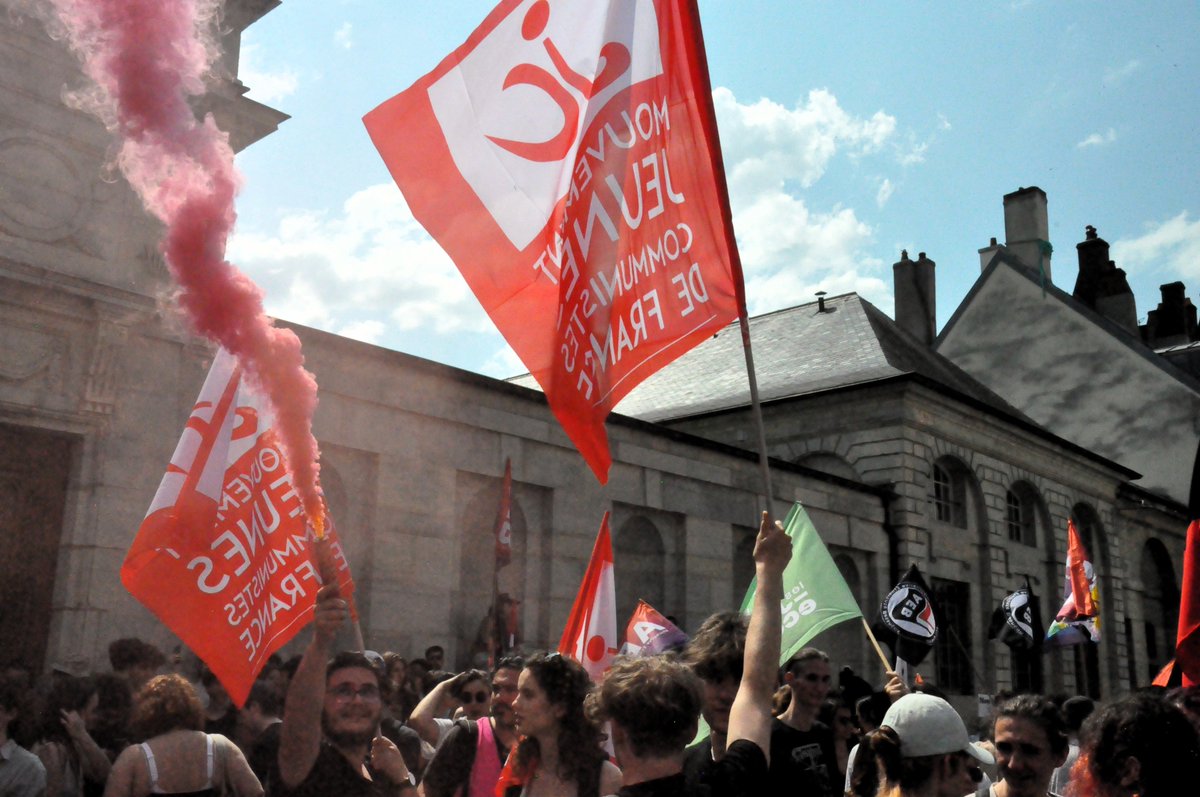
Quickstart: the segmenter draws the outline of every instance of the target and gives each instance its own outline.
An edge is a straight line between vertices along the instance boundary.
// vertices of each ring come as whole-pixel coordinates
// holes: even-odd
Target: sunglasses
[[[472,691],[470,692],[462,692],[461,697],[462,703],[465,705],[477,702],[481,704],[485,703],[491,698],[491,693],[487,691]]]

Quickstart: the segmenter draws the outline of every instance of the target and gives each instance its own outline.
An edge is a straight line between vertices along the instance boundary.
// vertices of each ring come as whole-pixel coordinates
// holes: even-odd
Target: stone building
[[[1062,431],[950,353],[959,331],[933,339],[933,262],[923,257],[897,263],[897,323],[852,293],[764,316],[752,322],[775,484],[775,509],[802,500],[861,605],[869,614],[911,560],[931,578],[947,632],[926,669],[965,702],[972,693],[1025,684],[1109,694],[1146,681],[1136,621],[1167,610],[1177,565],[1182,531],[1180,499],[1138,483],[1140,466]],[[691,630],[711,611],[735,607],[748,583],[759,479],[749,431],[738,331],[731,327],[631,393],[608,425],[614,462],[608,487],[599,487],[536,391],[303,327],[295,327],[322,392],[313,429],[322,447],[323,484],[354,570],[367,645],[410,653],[437,642],[462,663],[492,595],[490,532],[507,458],[514,474],[514,562],[499,572],[500,588],[519,599],[522,632],[528,647],[553,645],[559,636],[604,510],[611,510],[619,611],[622,619],[641,597]],[[119,586],[118,569],[168,461],[213,353],[210,345],[189,335],[163,300],[168,278],[156,248],[158,231],[128,187],[105,166],[111,138],[95,120],[62,104],[62,90],[81,81],[77,63],[33,18],[0,14],[0,387],[0,540],[13,555],[0,557],[0,649],[31,664],[103,669],[107,642],[135,634],[171,649],[174,637]],[[1101,576],[1106,640],[1099,650],[1071,651],[1048,660],[1015,658],[983,637],[988,617],[1000,598],[1027,575],[1050,612],[1059,599],[1066,519],[1072,515],[1089,530]],[[242,148],[266,136],[286,117],[246,98],[236,75],[239,33],[277,4],[272,0],[229,0],[223,25],[224,67],[204,102]],[[858,628],[845,623],[820,639],[838,661],[876,678],[882,670]],[[1159,540],[1158,583],[1131,563],[1130,553]]]

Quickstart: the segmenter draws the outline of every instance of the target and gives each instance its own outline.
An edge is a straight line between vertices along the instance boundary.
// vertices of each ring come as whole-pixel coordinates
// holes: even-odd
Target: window
[[[1011,489],[1006,492],[1006,522],[1009,540],[1031,546],[1036,545],[1036,536],[1035,532],[1033,502],[1018,489]]]
[[[932,602],[938,629],[938,634],[934,650],[937,674],[937,685],[949,693],[970,694],[974,692],[973,673],[970,655],[972,642],[970,612],[970,585],[964,582],[933,578],[930,584]]]
[[[966,514],[964,504],[964,490],[963,479],[956,471],[941,464],[933,464],[933,493],[932,498],[936,520],[966,529]]]
[[[1012,673],[1012,688],[1015,693],[1031,693],[1040,694],[1044,692],[1042,663],[1044,654],[1040,647],[1032,650],[1011,650],[1010,661]]]

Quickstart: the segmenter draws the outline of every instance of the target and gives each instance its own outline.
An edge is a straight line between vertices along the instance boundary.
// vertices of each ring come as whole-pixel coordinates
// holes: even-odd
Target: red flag
[[[724,327],[744,304],[741,269],[736,251],[695,0],[557,0],[503,0],[464,44],[411,87],[366,115],[364,123],[415,216],[448,253],[499,330],[546,393],[550,407],[599,480],[606,483],[611,460],[603,422],[613,407],[642,380]]]
[[[1100,641],[1100,621],[1099,614],[1098,581],[1093,565],[1072,520],[1068,520],[1068,547],[1064,588],[1064,602],[1047,630],[1046,642],[1058,646]]]
[[[609,527],[609,513],[605,512],[589,562],[558,647],[558,652],[580,662],[597,683],[610,666],[618,650],[613,560]]]
[[[501,504],[494,527],[494,537],[496,568],[498,569],[510,563],[512,551],[511,505],[512,481],[511,459],[506,459],[505,471],[502,488]]]
[[[282,455],[266,402],[241,382],[241,372],[229,352],[219,350],[165,474],[123,564],[120,576],[125,587],[188,645],[215,673],[238,706],[244,701],[258,672],[270,654],[288,642],[311,618],[320,579],[309,548],[314,540],[306,527],[301,503]],[[353,592],[348,565],[332,528],[328,536],[343,595]]]
[[[1188,509],[1190,518],[1185,545],[1177,634],[1175,665],[1181,672],[1181,683],[1185,686],[1200,685],[1200,445],[1193,469]]]

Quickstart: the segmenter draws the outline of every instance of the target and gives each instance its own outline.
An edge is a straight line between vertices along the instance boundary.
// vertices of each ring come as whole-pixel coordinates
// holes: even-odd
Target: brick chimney
[[[936,305],[935,262],[927,258],[923,251],[916,262],[910,260],[907,251],[903,250],[899,261],[894,264],[895,322],[925,345],[931,344],[936,335]]]
[[[1079,300],[1133,334],[1138,335],[1138,329],[1135,299],[1124,272],[1109,257],[1109,244],[1097,235],[1095,227],[1088,225],[1085,230],[1085,240],[1077,245],[1079,272],[1073,294]]]
[[[1152,348],[1164,348],[1193,342],[1198,339],[1197,317],[1197,309],[1186,295],[1185,286],[1181,281],[1160,285],[1162,300],[1156,309],[1148,312],[1147,323],[1141,329],[1144,342]]]
[[[1044,271],[1047,282],[1051,282],[1051,256],[1049,250],[1047,199],[1045,192],[1036,187],[1020,188],[1004,197],[1006,248],[1034,270],[1038,270],[1040,263]]]

